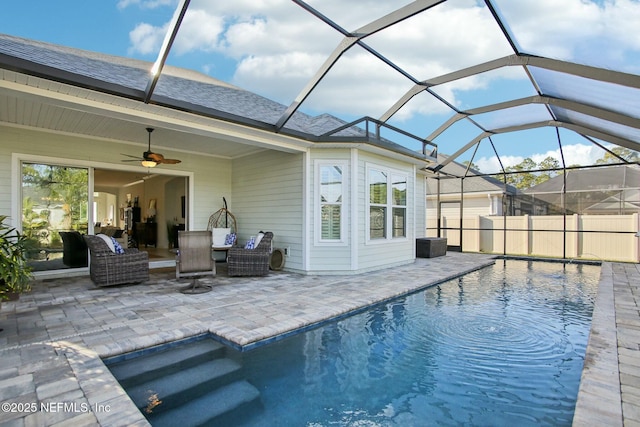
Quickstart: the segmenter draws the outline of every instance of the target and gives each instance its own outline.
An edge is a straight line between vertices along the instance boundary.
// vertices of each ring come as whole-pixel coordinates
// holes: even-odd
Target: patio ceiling
[[[527,39],[519,28],[512,25],[512,17],[500,10],[503,0],[487,0],[476,2],[478,18],[484,20],[484,30],[493,34],[476,33],[470,29],[468,34],[446,34],[468,44],[470,50],[480,51],[484,36],[495,44],[482,52],[458,61],[463,66],[433,75],[437,67],[429,67],[431,51],[417,49],[411,53],[410,37],[399,37],[405,24],[418,20],[424,26],[440,19],[442,8],[461,3],[457,0],[417,0],[391,10],[385,15],[363,21],[353,28],[346,28],[341,23],[357,22],[351,14],[358,12],[357,2],[344,2],[343,14],[332,16],[324,15],[322,1],[315,7],[308,1],[292,0],[291,13],[303,12],[311,24],[325,26],[332,34],[325,42],[326,58],[294,97],[267,119],[257,120],[234,111],[214,110],[191,99],[187,108],[183,101],[170,98],[160,91],[163,80],[171,75],[171,67],[164,67],[175,40],[185,28],[192,1],[179,0],[151,73],[147,75],[143,88],[133,90],[111,87],[100,87],[67,73],[62,77],[53,70],[30,66],[3,55],[0,62],[5,69],[105,92],[105,96],[120,96],[133,101],[170,108],[203,117],[193,131],[186,126],[169,126],[158,121],[157,126],[166,128],[168,134],[154,133],[154,145],[176,148],[172,141],[179,140],[181,149],[233,158],[270,146],[274,137],[283,149],[293,151],[306,149],[310,142],[336,142],[349,140],[325,130],[316,134],[292,124],[293,119],[305,106],[326,95],[336,74],[350,72],[366,85],[368,73],[390,73],[404,89],[396,97],[394,102],[375,110],[363,109],[356,117],[367,118],[367,132],[376,135],[381,128],[387,132],[380,136],[434,156],[432,142],[443,153],[451,154],[442,162],[431,165],[430,169],[437,171],[492,136],[545,127],[563,129],[581,136],[585,141],[601,146],[607,143],[640,152],[640,78],[637,74],[580,63],[551,58],[530,45],[523,47],[519,41]],[[138,123],[114,113],[107,116],[68,106],[62,102],[48,103],[49,115],[64,117],[65,123],[45,124],[38,117],[24,118],[25,123],[66,132],[76,132],[109,139],[144,143],[143,130]],[[520,87],[499,99],[487,95],[484,103],[462,107],[450,94],[470,81],[484,78],[501,82],[507,87],[514,78],[528,82],[529,89]],[[425,127],[418,136],[404,131],[396,119],[417,103],[449,113],[436,129]],[[207,129],[213,118],[256,129],[265,141],[249,145],[225,136],[225,128],[213,132]],[[25,114],[43,113],[36,104],[43,101],[34,95],[20,109]],[[469,130],[467,138],[445,138],[448,132],[461,125]],[[407,50],[409,55],[422,56],[424,67],[417,67],[406,61]],[[2,105],[13,105],[12,92],[5,90],[0,91]],[[350,60],[362,58],[363,53],[367,58],[360,69],[349,69]],[[371,105],[385,88],[375,87],[372,91]],[[86,130],[79,129],[79,123],[86,123],[87,119],[99,126],[87,126]],[[343,129],[348,119],[336,123],[335,129]],[[0,120],[17,123],[18,119],[4,116]]]

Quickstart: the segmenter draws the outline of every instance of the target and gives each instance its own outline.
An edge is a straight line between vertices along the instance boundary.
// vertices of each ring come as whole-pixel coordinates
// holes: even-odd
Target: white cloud
[[[507,19],[521,47],[527,52],[565,60],[630,72],[637,72],[639,64],[624,64],[625,54],[632,50],[636,56],[640,47],[640,39],[635,36],[637,24],[640,20],[640,3],[636,0],[605,0],[601,1],[571,0],[564,0],[561,5],[555,0],[496,0],[499,8]]]
[[[116,6],[120,9],[124,9],[134,5],[138,6],[142,9],[154,9],[159,7],[168,6],[173,6],[176,2],[176,0],[119,0]]]
[[[598,159],[602,158],[605,152],[595,145],[577,144],[563,145],[563,153],[566,166],[579,165],[593,165]],[[500,164],[495,156],[491,157],[482,157],[474,161],[482,172],[491,173],[496,171],[500,171]],[[554,157],[562,166],[562,157],[559,150],[552,150],[542,153],[533,153],[526,156],[538,164],[548,157]],[[501,154],[500,159],[505,168],[519,164],[525,159],[525,156],[502,156]]]
[[[144,23],[140,23],[129,33],[129,37],[133,45],[129,49],[130,54],[135,53],[140,53],[144,55],[153,54],[157,54],[158,50],[161,45],[166,33],[166,26],[161,28]]]
[[[215,54],[236,61],[233,83],[286,104],[292,101],[341,40],[341,35],[294,3],[284,0],[216,2],[193,0],[177,39],[174,54],[202,53],[202,70],[215,69]],[[474,0],[446,2],[365,39],[368,45],[398,64],[420,81],[512,53],[486,6]],[[523,46],[536,48],[549,55],[567,59],[596,54],[606,61],[628,57],[629,49],[640,49],[640,38],[630,36],[636,33],[634,26],[640,21],[640,2],[633,0],[604,0],[597,3],[585,0],[564,0],[560,8],[556,0],[495,0]],[[369,115],[374,117],[393,105],[413,84],[388,66],[356,47],[349,50],[329,72],[322,84],[322,93],[314,94],[305,102],[304,107],[336,114]],[[348,30],[352,31],[406,4],[407,0],[363,1],[324,0],[310,3],[322,13]],[[489,84],[489,78],[523,78],[505,71],[461,80],[439,90],[455,106],[466,105],[461,97]],[[156,52],[164,36],[164,28],[141,23],[131,33],[132,51],[144,53]],[[399,121],[418,115],[441,114],[446,107],[427,96],[417,96],[406,104],[396,117]],[[136,4],[149,7],[167,3],[172,0],[121,0],[120,4]]]

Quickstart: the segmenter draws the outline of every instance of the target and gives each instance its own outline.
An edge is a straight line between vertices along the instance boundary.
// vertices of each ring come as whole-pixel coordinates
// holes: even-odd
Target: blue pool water
[[[253,417],[243,417],[242,426],[437,426],[459,425],[480,426],[554,426],[571,425],[587,341],[600,266],[506,260],[495,265],[350,317],[251,351],[234,355],[244,364],[244,376],[260,390],[262,404]]]

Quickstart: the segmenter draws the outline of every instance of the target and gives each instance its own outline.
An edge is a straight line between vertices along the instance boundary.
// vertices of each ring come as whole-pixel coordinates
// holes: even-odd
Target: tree
[[[506,183],[522,190],[526,189],[546,181],[555,176],[560,172],[553,170],[561,167],[559,161],[553,157],[549,156],[537,164],[530,158],[526,158],[518,164],[505,168],[505,172],[507,172]],[[498,175],[497,178],[504,182],[503,175]],[[535,170],[545,170],[541,172],[531,172]]]
[[[538,169],[544,169],[545,171],[540,173],[536,176],[534,185],[536,185],[546,181],[558,175],[558,171],[553,169],[559,169],[561,166],[559,161],[555,157],[548,156],[538,164]]]
[[[637,152],[627,148],[618,146],[610,150],[620,157],[630,162],[640,162],[640,154]],[[596,160],[596,164],[620,163],[620,160],[613,155],[609,152],[605,152],[602,158]]]
[[[525,158],[521,163],[505,168],[505,172],[507,172],[506,179],[506,183],[514,186],[519,189],[523,189],[531,187],[534,183],[536,177],[534,173],[528,171],[536,169],[537,165],[531,158]],[[518,172],[516,173],[509,173],[511,172]]]
[[[463,165],[468,166],[470,165],[470,169],[474,170],[477,172],[481,172],[479,167],[475,163],[468,161],[470,160],[466,160],[462,162]]]

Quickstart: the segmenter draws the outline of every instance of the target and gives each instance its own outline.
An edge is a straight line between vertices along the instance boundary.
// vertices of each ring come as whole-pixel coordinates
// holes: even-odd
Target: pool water
[[[234,356],[243,362],[245,378],[260,390],[262,405],[252,416],[243,415],[237,426],[434,426],[460,425],[479,426],[554,426],[571,425],[589,332],[600,266],[512,260],[498,260],[495,265],[310,331]]]

